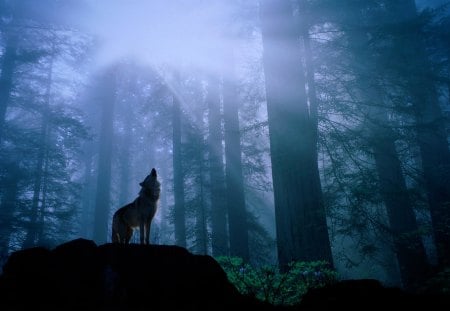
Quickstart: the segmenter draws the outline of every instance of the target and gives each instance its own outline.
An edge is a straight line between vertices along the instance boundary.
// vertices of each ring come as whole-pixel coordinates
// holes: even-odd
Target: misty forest
[[[442,0],[150,0],[0,0],[0,262],[2,266],[13,252],[38,246],[50,248],[81,237],[99,244],[110,243],[113,213],[139,196],[140,184],[155,167],[161,187],[157,211],[151,226],[151,245],[179,245],[194,254],[212,255],[227,269],[272,267],[279,273],[305,266],[322,267],[328,276],[340,279],[376,279],[388,286],[416,290],[437,279],[450,280],[450,5]],[[130,243],[139,243],[139,230],[134,232]]]

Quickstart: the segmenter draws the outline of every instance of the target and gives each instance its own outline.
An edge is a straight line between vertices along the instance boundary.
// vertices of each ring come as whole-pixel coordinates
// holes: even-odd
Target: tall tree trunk
[[[80,227],[79,232],[80,236],[88,239],[92,239],[92,225],[91,220],[93,213],[92,199],[93,195],[93,176],[92,172],[93,160],[93,146],[92,142],[87,142],[84,149],[84,178],[82,196],[82,210]]]
[[[30,221],[26,237],[23,243],[23,248],[27,248],[35,246],[38,240],[38,233],[41,229],[39,227],[45,224],[37,221],[40,216],[40,211],[43,212],[44,207],[40,196],[43,195],[42,183],[45,176],[44,166],[47,161],[46,156],[48,156],[47,150],[48,146],[50,102],[51,100],[51,89],[52,83],[54,55],[50,55],[50,60],[49,69],[47,74],[46,87],[46,96],[43,103],[42,120],[39,138],[36,168],[34,175],[33,195],[30,216]]]
[[[331,249],[329,239],[320,183],[314,134],[314,125],[309,114],[305,89],[304,73],[299,54],[299,42],[294,25],[290,0],[261,0],[261,12],[263,43],[263,58],[266,83],[266,92],[269,128],[277,233],[278,258],[281,268],[285,267],[292,260],[325,260],[332,263]]]
[[[6,114],[7,108],[9,104],[12,89],[13,85],[13,76],[15,67],[16,53],[16,39],[11,36],[7,36],[5,50],[2,56],[1,61],[0,89],[0,142],[2,141],[3,135],[4,125]]]
[[[221,125],[220,103],[219,82],[216,78],[211,76],[209,79],[207,100],[208,106],[208,126],[209,130],[208,143],[208,155],[211,196],[211,210],[212,250],[212,255],[217,256],[228,255],[227,231],[226,228],[227,219],[225,199],[225,180],[223,162],[222,132]]]
[[[132,123],[129,110],[125,111],[124,129],[124,133],[122,139],[119,156],[120,156],[119,167],[120,165],[119,198],[119,204],[123,205],[129,201],[130,197],[130,170],[131,168],[130,163],[132,163],[130,148],[132,144],[133,139],[131,123]]]
[[[229,73],[224,76],[223,85],[223,93],[225,141],[226,182],[226,191],[228,194],[226,197],[228,216],[230,244],[230,255],[241,257],[247,262],[249,261],[249,245],[247,216],[245,202],[244,186],[242,169],[240,131],[239,124],[237,87],[235,83],[235,78],[232,72],[234,65],[233,53],[230,51],[226,58],[226,63],[231,69]]]
[[[160,238],[161,244],[168,244],[169,238],[169,232],[167,222],[168,222],[167,211],[168,207],[167,198],[167,187],[163,185],[168,179],[168,174],[167,161],[163,158],[160,163],[160,171],[159,175],[161,178],[163,186],[161,187],[160,202],[158,209],[158,212],[160,216],[161,221],[160,230]],[[162,156],[169,153],[167,152],[163,152]]]
[[[425,249],[420,235],[412,205],[407,190],[406,184],[397,152],[394,139],[395,135],[387,125],[387,117],[383,112],[379,112],[377,119],[377,124],[373,124],[369,127],[372,133],[370,141],[373,150],[380,186],[380,191],[386,207],[395,251],[398,261],[402,283],[405,288],[412,288],[420,284],[424,279],[428,272],[428,266]]]
[[[416,122],[417,140],[421,156],[423,173],[429,204],[438,258],[439,266],[444,267],[450,265],[450,155],[444,117],[439,102],[435,84],[429,78],[431,68],[421,38],[412,33],[398,38],[397,46],[402,48],[401,52],[407,69],[410,71],[408,84],[412,98],[413,109]],[[411,20],[417,17],[415,0],[396,0],[389,3],[389,10],[392,14],[391,19],[399,22]]]
[[[200,201],[197,207],[196,214],[196,234],[197,252],[198,254],[207,255],[208,253],[207,220],[205,207],[205,203],[204,196],[205,198],[204,183],[205,185],[204,178],[204,166],[202,163],[199,172],[199,183],[200,191],[199,195],[200,197]]]
[[[313,134],[313,138],[315,142],[316,150],[315,154],[318,155],[318,151],[317,147],[318,141],[318,104],[314,74],[315,73],[312,54],[309,31],[308,30],[308,26],[304,25],[302,28],[302,36],[304,48],[305,57],[306,75],[306,79],[308,87],[308,91],[307,93],[309,104],[309,108],[310,118],[312,125]]]
[[[50,134],[50,129],[48,129],[44,159],[43,171],[42,178],[42,195],[41,204],[39,210],[39,219],[38,221],[39,225],[37,233],[37,243],[38,245],[42,244],[45,240],[45,215],[47,207],[47,200],[49,181],[49,156],[50,152],[49,148]]]
[[[205,130],[203,114],[204,110],[199,108],[195,116],[196,129],[197,133],[195,136],[195,144],[198,148],[195,155],[198,170],[196,179],[199,189],[198,197],[199,197],[198,203],[196,207],[195,227],[196,245],[196,252],[199,254],[208,255],[208,241],[207,220],[205,198],[205,151],[204,130]],[[200,85],[197,86],[200,90]]]
[[[98,168],[94,218],[94,227],[93,238],[98,243],[105,243],[107,240],[110,206],[111,171],[112,155],[112,150],[114,135],[113,123],[114,117],[114,109],[116,97],[116,72],[114,68],[109,68],[102,76],[99,93],[102,97],[100,102],[102,114],[99,141]]]
[[[174,211],[175,241],[176,245],[183,247],[186,247],[186,232],[185,215],[184,192],[184,176],[182,164],[181,135],[181,108],[179,99],[174,94],[173,99],[172,123],[173,129],[173,167],[174,189],[174,198],[175,202]]]
[[[369,45],[366,21],[370,16],[363,15],[361,9],[355,21],[361,25],[360,29],[349,33],[349,44],[353,53],[352,57],[355,62],[355,72],[358,76],[360,87],[359,91],[361,99],[368,104],[360,105],[370,120],[363,126],[369,130],[368,142],[373,151],[375,162],[375,167],[378,175],[379,189],[385,205],[388,219],[390,232],[394,245],[393,249],[397,259],[401,280],[405,288],[411,288],[423,281],[428,272],[428,264],[425,250],[417,223],[412,203],[410,200],[399,156],[395,145],[396,139],[387,114],[387,110],[383,108],[383,93],[377,80],[371,77],[376,70],[377,61],[369,49],[366,54],[360,51]]]
[[[417,123],[417,138],[422,161],[422,167],[424,176],[433,228],[434,237],[438,256],[439,266],[444,267],[450,265],[450,156],[448,148],[448,143],[443,122],[444,118],[440,109],[436,94],[423,94],[423,96],[416,97],[415,107],[415,111]],[[429,89],[426,85],[422,85],[421,88]]]
[[[12,162],[5,166],[6,172],[5,177],[2,181],[2,186],[3,190],[1,203],[0,210],[0,257],[6,256],[9,252],[10,237],[13,232],[14,228],[13,224],[14,220],[14,214],[16,210],[17,202],[19,193],[20,169],[16,163]]]

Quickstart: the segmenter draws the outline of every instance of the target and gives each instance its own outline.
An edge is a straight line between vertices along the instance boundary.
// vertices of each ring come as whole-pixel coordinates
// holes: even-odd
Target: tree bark
[[[208,92],[207,99],[209,113],[208,114],[208,125],[209,129],[208,144],[208,153],[211,199],[211,205],[212,255],[219,256],[228,255],[228,239],[226,227],[227,221],[227,217],[225,193],[225,181],[223,161],[222,132],[221,126],[222,120],[220,110],[220,103],[219,82],[215,77],[210,77],[208,87]]]
[[[16,210],[17,202],[19,193],[20,169],[15,162],[11,162],[6,167],[6,176],[2,181],[3,185],[3,189],[2,198],[0,209],[0,257],[6,256],[9,252],[10,237],[14,229],[13,222],[14,224],[14,214]]]
[[[175,202],[174,211],[175,239],[177,246],[186,247],[186,232],[185,215],[184,192],[184,176],[182,164],[181,135],[181,108],[179,99],[174,94],[173,99],[173,109],[172,113],[173,131],[173,165],[174,187],[174,198]]]
[[[226,198],[228,217],[230,245],[230,255],[243,258],[247,263],[249,260],[249,245],[247,217],[245,201],[244,187],[241,156],[241,147],[238,108],[237,87],[235,83],[235,78],[231,71],[233,70],[234,62],[232,51],[226,58],[226,63],[231,69],[228,75],[224,75],[223,89],[225,144],[226,178],[226,191],[228,194]]]
[[[3,135],[4,125],[6,116],[6,112],[10,101],[11,93],[13,86],[13,77],[14,71],[16,64],[15,60],[16,58],[16,40],[10,36],[7,36],[6,45],[4,53],[1,59],[1,65],[0,88],[0,142],[2,141]]]
[[[196,180],[199,188],[198,197],[198,203],[196,207],[195,228],[196,242],[196,250],[198,254],[207,255],[208,253],[208,240],[207,219],[205,199],[205,149],[204,132],[205,128],[204,124],[203,109],[198,109],[195,114],[196,132],[194,144],[198,147],[195,153],[196,165],[198,170]],[[200,89],[200,85],[196,86]]]
[[[297,31],[294,26],[291,3],[287,0],[278,1],[272,0],[261,0],[261,13],[263,44],[263,58],[266,83],[266,92],[270,142],[277,231],[278,261],[281,267],[285,267],[288,263],[294,260],[310,261],[315,260],[326,260],[332,264],[331,248],[327,230],[326,217],[322,198],[314,134],[314,125],[308,110],[305,87],[304,74],[299,54]]]
[[[120,205],[125,204],[130,200],[130,170],[131,168],[130,163],[132,163],[131,155],[132,155],[130,151],[133,140],[130,111],[128,109],[122,113],[125,113],[124,120],[124,131],[119,155],[120,157],[119,165],[120,173],[120,180],[119,203]]]
[[[161,221],[160,230],[160,240],[162,244],[168,244],[169,237],[168,228],[167,221],[168,223],[167,210],[168,206],[167,199],[167,187],[163,185],[161,190],[160,199],[160,203],[158,208],[158,212],[160,216]],[[160,176],[163,182],[168,180],[168,167],[167,169],[168,162],[166,158],[163,158],[160,163],[160,171],[158,175]],[[167,151],[162,153],[163,155],[168,154],[167,150],[164,151]]]
[[[43,181],[46,177],[44,167],[47,161],[46,157],[48,156],[47,147],[48,149],[49,121],[51,94],[54,55],[50,55],[50,60],[49,69],[47,74],[46,87],[46,96],[43,105],[42,118],[39,139],[36,169],[34,173],[34,179],[32,203],[31,207],[29,227],[28,228],[26,237],[23,243],[23,248],[35,247],[38,240],[39,240],[38,233],[44,225],[43,221],[44,219],[42,214],[45,208],[44,201],[40,199],[45,195],[42,187]],[[38,221],[39,218],[42,222]]]
[[[372,150],[375,161],[375,167],[378,176],[379,190],[385,206],[389,223],[390,235],[393,241],[393,249],[397,259],[401,280],[405,288],[412,288],[420,283],[427,275],[429,267],[425,250],[417,223],[412,202],[409,196],[399,156],[395,146],[396,138],[395,133],[392,129],[387,110],[383,106],[383,97],[383,91],[379,85],[379,77],[373,77],[376,71],[377,61],[370,50],[362,54],[361,49],[369,45],[368,38],[366,19],[374,19],[370,16],[362,15],[362,7],[354,21],[362,26],[359,30],[350,32],[348,40],[355,65],[355,74],[358,78],[360,87],[358,91],[363,102],[362,110],[368,117],[368,122],[362,125],[369,130],[368,143]],[[381,76],[385,79],[385,73],[381,71]]]
[[[413,111],[416,122],[417,140],[421,155],[423,175],[425,183],[433,228],[433,232],[438,256],[438,263],[441,268],[450,265],[450,155],[444,117],[439,102],[435,84],[428,77],[432,76],[429,62],[423,45],[423,41],[413,33],[398,37],[397,46],[402,48],[401,52],[405,63],[403,64],[409,73],[408,86],[412,97]],[[389,10],[392,14],[391,19],[401,23],[418,17],[414,0],[396,0],[389,3]]]
[[[372,134],[370,141],[373,149],[377,172],[379,179],[380,191],[387,210],[391,233],[394,243],[394,248],[398,261],[402,283],[405,288],[412,288],[420,284],[425,278],[428,272],[428,266],[426,254],[407,189],[399,158],[395,147],[394,134],[386,124],[387,116],[381,112],[381,116],[385,122],[375,125],[370,126]]]
[[[92,175],[93,158],[93,146],[92,142],[86,142],[84,150],[84,178],[82,196],[82,212],[79,232],[80,236],[88,239],[92,239],[92,225],[91,221],[93,213],[93,205],[92,207],[93,195],[92,196],[94,184]]]
[[[100,104],[102,110],[101,125],[99,141],[98,169],[97,178],[97,183],[94,218],[94,227],[93,238],[98,243],[105,243],[107,240],[110,206],[111,171],[112,155],[112,150],[114,135],[113,125],[114,115],[114,109],[116,97],[116,73],[114,68],[111,68],[103,74],[99,92],[102,96]]]

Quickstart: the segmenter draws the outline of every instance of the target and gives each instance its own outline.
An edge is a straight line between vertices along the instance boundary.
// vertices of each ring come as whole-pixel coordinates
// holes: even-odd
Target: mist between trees
[[[3,261],[13,250],[39,245],[52,246],[80,236],[102,243],[109,242],[112,213],[138,196],[139,184],[155,166],[162,186],[159,208],[152,225],[152,244],[177,244],[199,254],[239,257],[255,266],[278,265],[282,271],[293,261],[324,261],[337,270],[341,278],[376,278],[388,284],[411,288],[420,286],[433,272],[448,268],[450,257],[450,161],[448,145],[450,101],[450,9],[440,1],[412,1],[252,0],[178,1],[0,0],[0,250]]]

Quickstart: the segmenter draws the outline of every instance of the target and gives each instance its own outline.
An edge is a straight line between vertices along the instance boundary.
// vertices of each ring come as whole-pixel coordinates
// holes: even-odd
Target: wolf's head
[[[157,173],[155,169],[156,168],[153,168],[150,174],[146,177],[144,181],[140,183],[141,189],[140,194],[143,194],[153,199],[154,200],[158,200],[160,195],[160,183],[157,179]]]

